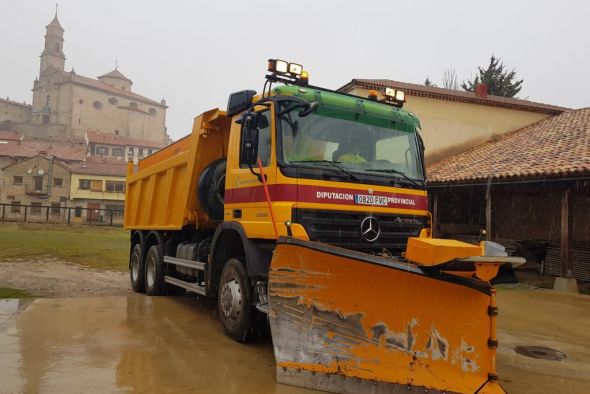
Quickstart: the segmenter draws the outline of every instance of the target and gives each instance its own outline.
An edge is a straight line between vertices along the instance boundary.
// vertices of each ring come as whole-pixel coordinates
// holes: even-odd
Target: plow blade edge
[[[482,281],[429,270],[398,260],[365,254],[318,243],[290,238],[280,238],[273,255],[269,277],[269,314],[279,382],[339,393],[356,393],[360,392],[383,393],[411,392],[504,393],[495,380],[495,295],[489,284]]]

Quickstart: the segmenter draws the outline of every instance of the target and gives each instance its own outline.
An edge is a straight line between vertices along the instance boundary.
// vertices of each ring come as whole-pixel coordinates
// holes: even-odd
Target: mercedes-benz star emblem
[[[362,221],[360,226],[361,230],[361,237],[367,242],[373,242],[377,240],[380,234],[380,227],[378,222],[376,218],[372,216],[366,216]]]

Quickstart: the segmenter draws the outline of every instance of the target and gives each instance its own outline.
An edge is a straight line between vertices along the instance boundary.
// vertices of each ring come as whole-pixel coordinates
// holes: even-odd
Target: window
[[[93,103],[93,107],[96,109],[100,110],[103,108],[103,104],[99,101],[96,101]]]
[[[61,178],[53,178],[53,186],[56,187],[62,187],[63,185],[63,179]]]
[[[111,192],[116,192],[123,193],[125,190],[125,182],[110,181],[106,181],[106,191]]]
[[[79,99],[79,101],[78,101],[81,106],[84,102],[84,100],[83,99]]]
[[[14,213],[20,213],[21,211],[20,201],[15,201],[14,199],[11,203],[11,212]]]
[[[91,183],[91,191],[96,191],[101,192],[102,190],[103,185],[103,181],[101,180],[92,180]]]
[[[79,189],[87,190],[90,189],[91,185],[91,181],[88,179],[80,179],[79,182]]]
[[[56,43],[55,46],[55,52],[58,53],[59,53],[60,49],[60,47],[59,43]]]
[[[31,208],[30,210],[31,214],[40,214],[41,212],[41,205],[43,205],[39,202],[31,202]]]
[[[21,176],[13,176],[13,185],[22,185],[23,183],[23,177]]]
[[[113,218],[114,217],[123,217],[124,210],[124,206],[122,205],[106,204],[105,207],[108,210],[112,211]]]
[[[80,207],[75,207],[75,217],[77,217],[78,218],[82,216],[82,208]]]
[[[47,125],[45,124],[49,124],[50,120],[50,116],[48,115],[42,115],[42,124]]]
[[[138,156],[143,156],[143,148],[138,148]]]
[[[10,200],[15,200],[15,196],[13,196],[9,195],[8,197],[7,195],[7,200],[12,201]]]
[[[108,155],[108,151],[109,151],[108,147],[100,146],[95,146],[95,155],[103,156],[104,155]]]
[[[138,104],[135,102],[130,102],[129,105],[130,108],[134,109],[138,109]]]
[[[110,97],[108,100],[108,101],[111,105],[115,105],[119,102],[118,101],[115,97]]]
[[[63,196],[59,198],[60,202],[65,202],[67,201],[67,197]]]
[[[151,155],[153,151],[152,149],[148,149],[147,151],[147,155]]]
[[[55,203],[51,203],[51,214],[54,215],[59,215],[60,213],[60,203],[58,202],[53,202]]]
[[[134,152],[133,154],[133,147],[129,147],[127,151],[127,155],[129,156],[133,156]]]
[[[153,108],[150,108],[148,112],[149,112],[150,115],[156,115],[157,111]]]
[[[43,176],[35,176],[33,177],[34,183],[34,190],[37,191],[42,191],[43,189]]]
[[[123,157],[124,155],[124,149],[122,148],[112,148],[112,156],[119,157]]]
[[[259,112],[260,117],[258,123],[258,127],[252,130],[252,137],[254,138],[253,145],[254,154],[257,156],[254,158],[253,166],[256,167],[257,158],[260,158],[264,167],[270,163],[271,148],[270,125],[270,111],[268,110],[263,112]],[[240,167],[244,168],[248,167],[248,154],[245,148],[245,141],[242,140],[242,151],[240,157]]]

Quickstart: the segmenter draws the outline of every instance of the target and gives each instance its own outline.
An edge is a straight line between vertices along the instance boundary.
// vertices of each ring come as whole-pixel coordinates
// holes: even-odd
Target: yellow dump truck
[[[196,117],[191,134],[128,168],[124,226],[131,231],[129,270],[133,289],[151,296],[176,294],[186,291],[217,298],[219,317],[228,336],[244,343],[270,324],[279,382],[340,393],[386,392],[502,393],[495,370],[497,306],[491,281],[501,264],[510,260],[498,245],[483,242],[479,245],[431,238],[422,145],[417,117],[403,109],[404,92],[387,89],[378,101],[376,92],[366,99],[308,85],[308,74],[297,64],[271,59],[262,94],[247,89],[230,95],[226,112],[215,108]]]

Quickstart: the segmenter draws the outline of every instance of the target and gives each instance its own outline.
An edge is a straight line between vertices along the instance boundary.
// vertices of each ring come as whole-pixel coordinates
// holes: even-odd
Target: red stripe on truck
[[[381,206],[391,208],[422,210],[427,210],[428,206],[427,197],[408,194],[374,191],[369,193],[370,188],[365,190],[304,185],[284,184],[268,185],[270,197],[272,201],[285,201],[350,205]],[[243,188],[227,189],[225,193],[225,203],[232,204],[239,203],[260,202],[264,202],[265,198],[263,185]],[[374,196],[379,202],[379,204],[367,203],[362,203],[356,195],[367,196]]]

